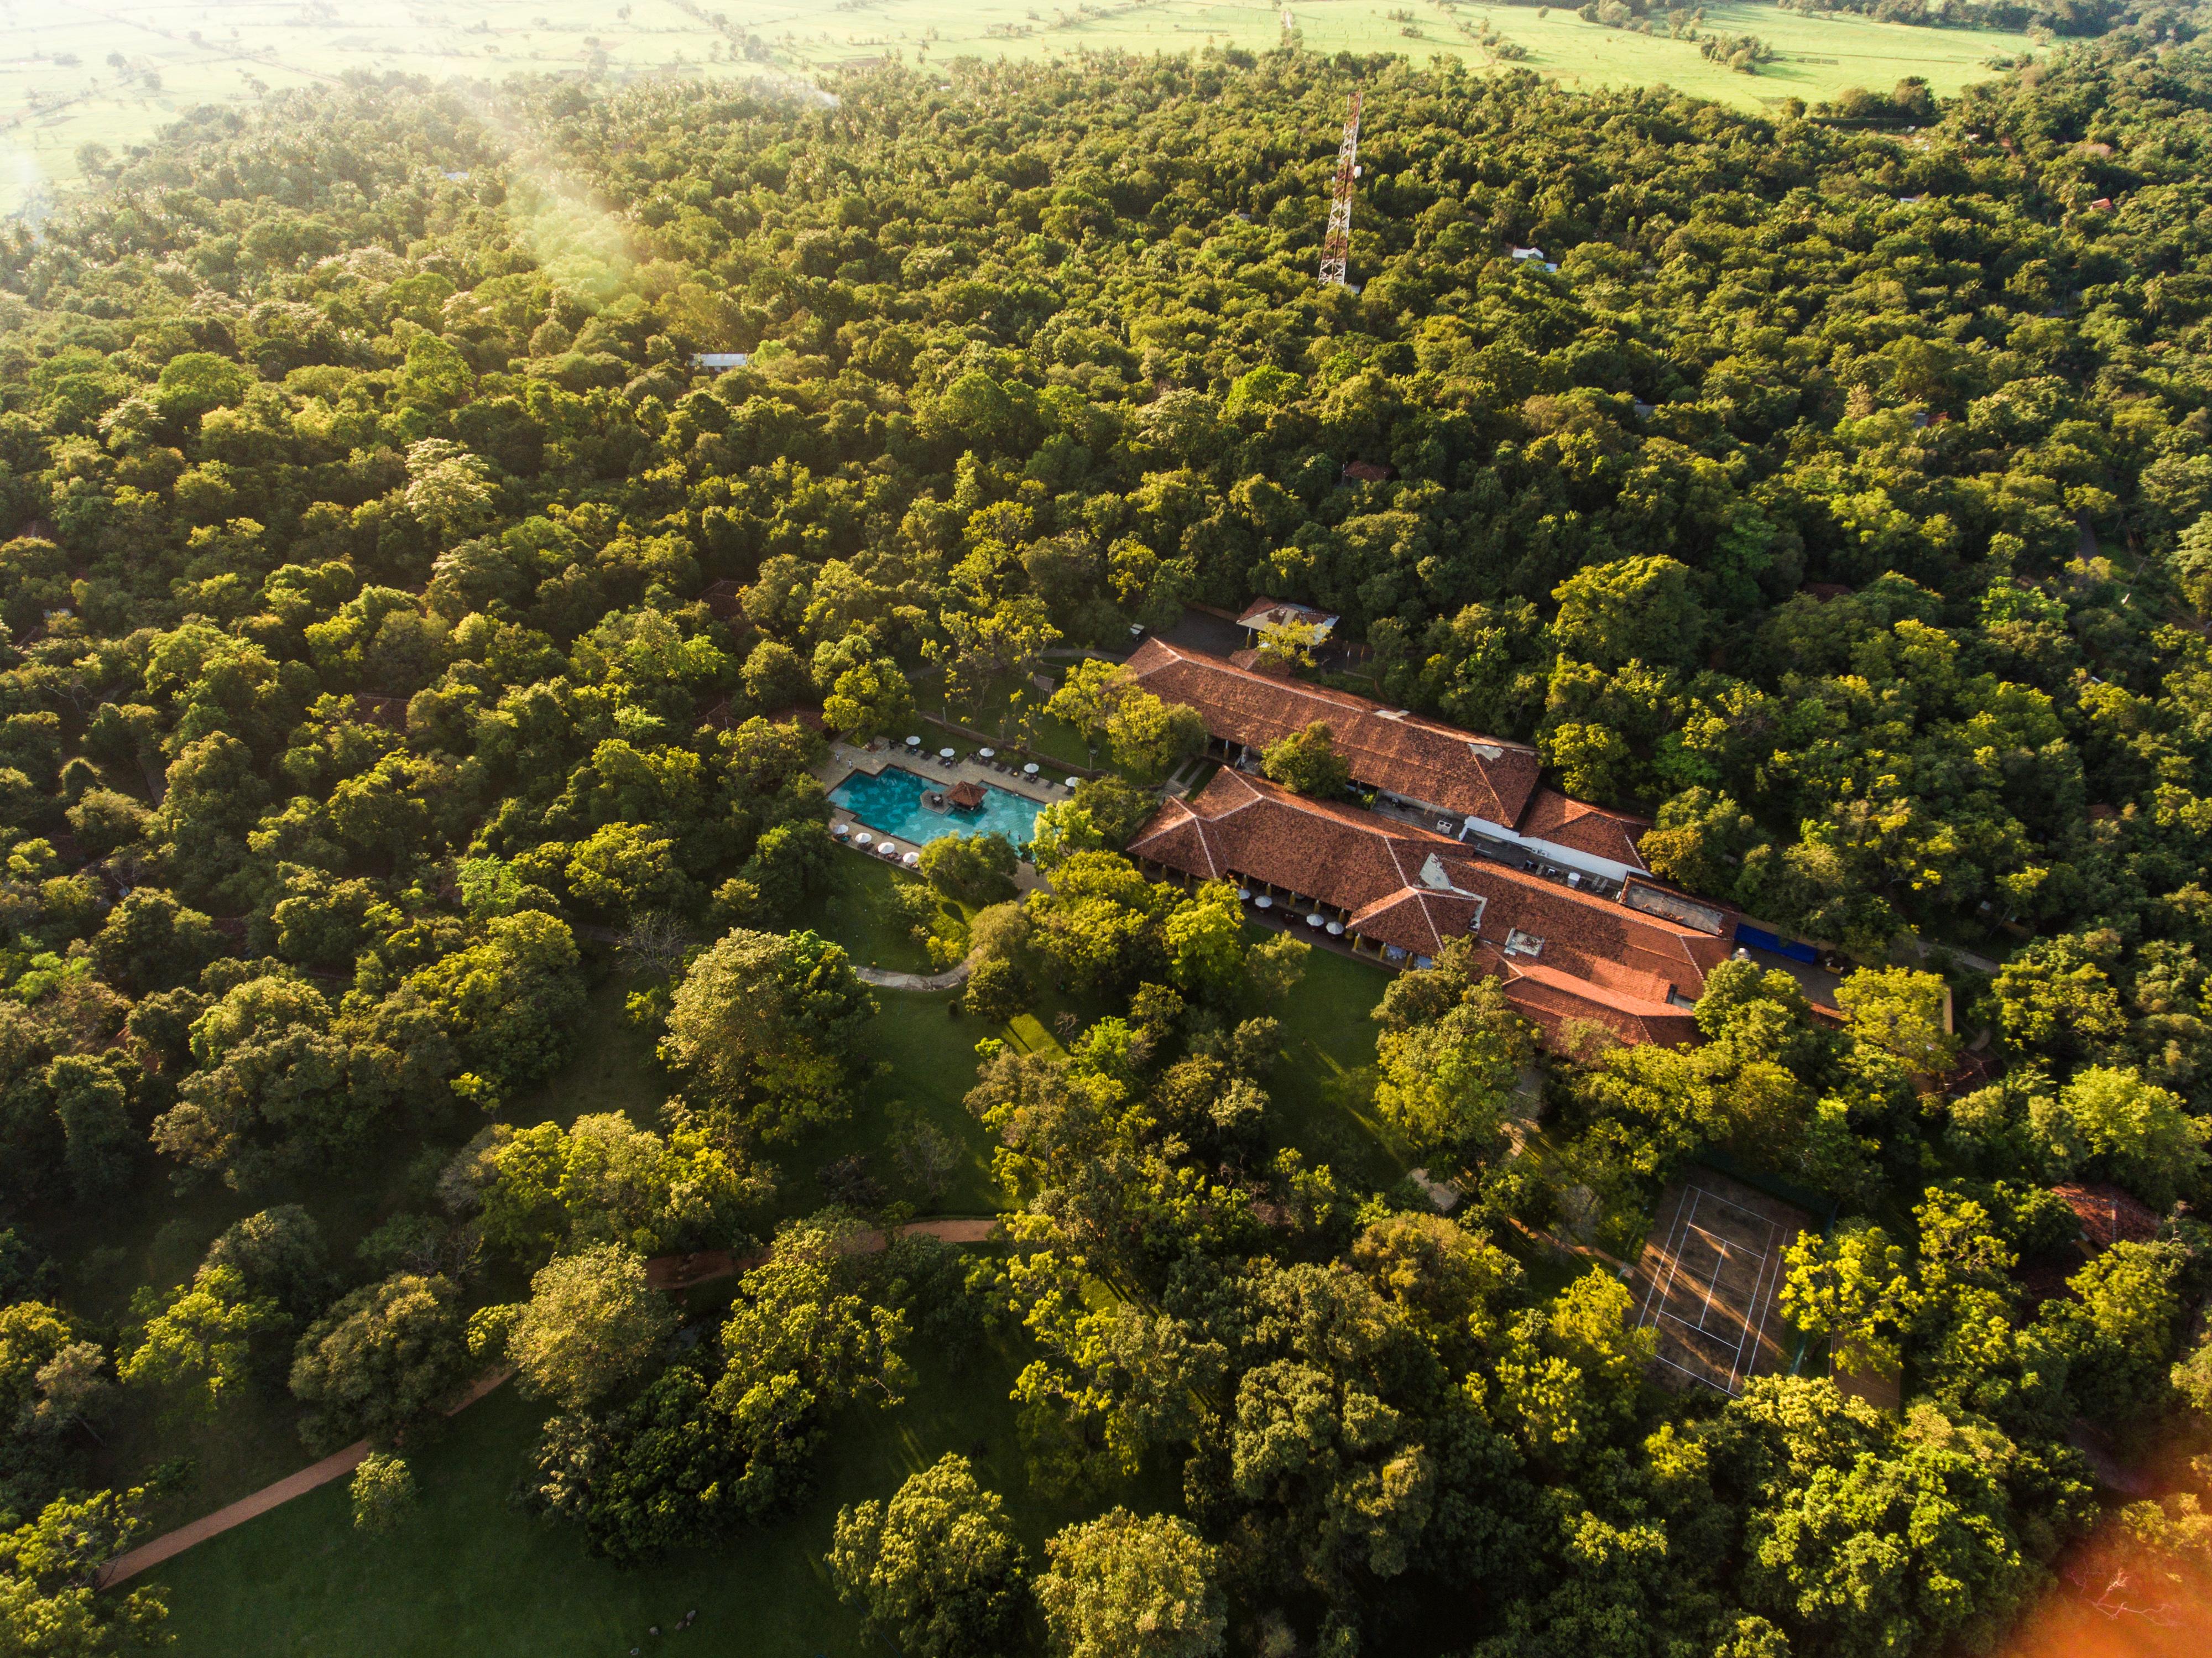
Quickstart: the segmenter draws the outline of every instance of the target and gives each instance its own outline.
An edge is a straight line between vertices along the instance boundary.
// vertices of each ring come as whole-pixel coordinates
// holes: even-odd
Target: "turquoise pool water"
[[[949,835],[1002,834],[1019,850],[1033,838],[1035,820],[1042,807],[1036,803],[987,783],[985,804],[976,811],[933,812],[921,805],[924,791],[949,789],[950,781],[928,779],[894,766],[876,775],[853,772],[831,790],[830,799],[878,833],[917,846]]]

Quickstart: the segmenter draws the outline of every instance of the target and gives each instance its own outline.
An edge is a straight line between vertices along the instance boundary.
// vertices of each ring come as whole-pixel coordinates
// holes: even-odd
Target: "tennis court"
[[[1752,1376],[1786,1370],[1785,1327],[1777,1304],[1784,1270],[1784,1251],[1810,1223],[1804,1212],[1712,1170],[1699,1169],[1662,1194],[1656,1220],[1630,1281],[1640,1325],[1656,1331],[1658,1379],[1672,1388],[1708,1386],[1733,1398]]]

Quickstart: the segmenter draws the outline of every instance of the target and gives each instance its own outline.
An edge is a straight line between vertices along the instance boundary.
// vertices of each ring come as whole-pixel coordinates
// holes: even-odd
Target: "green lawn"
[[[581,1658],[660,1649],[647,1631],[659,1625],[672,1650],[778,1658],[863,1652],[859,1620],[834,1598],[822,1564],[839,1506],[890,1494],[904,1477],[951,1450],[971,1455],[982,1481],[1006,1497],[1011,1516],[1034,1553],[1049,1533],[1090,1510],[1036,1493],[1027,1484],[1007,1395],[1022,1355],[1009,1349],[983,1351],[955,1370],[943,1354],[917,1355],[917,1377],[903,1404],[887,1412],[858,1409],[837,1418],[817,1464],[816,1494],[785,1521],[647,1568],[623,1570],[587,1556],[572,1529],[548,1526],[513,1509],[507,1500],[544,1410],[507,1388],[475,1406],[410,1456],[423,1501],[408,1528],[387,1540],[365,1539],[351,1528],[344,1482],[324,1488],[181,1555],[154,1576],[171,1588],[176,1658]],[[1171,1475],[1108,1495],[1149,1509],[1173,1504]],[[693,1608],[699,1621],[680,1635],[672,1626]]]
[[[1283,1027],[1285,1050],[1267,1084],[1274,1108],[1276,1145],[1295,1146],[1312,1163],[1328,1163],[1343,1178],[1380,1188],[1395,1184],[1412,1164],[1409,1151],[1373,1111],[1376,1027],[1370,1016],[1391,981],[1389,969],[1316,947],[1310,953],[1305,977],[1276,1014]]]
[[[909,925],[893,899],[901,888],[919,884],[917,878],[891,870],[884,861],[842,847],[832,859],[829,881],[824,891],[807,896],[790,920],[790,930],[808,929],[843,945],[855,964],[926,975],[935,970],[924,949],[911,939]]]
[[[927,714],[986,735],[981,738],[951,736],[936,730],[924,734],[931,745],[951,744],[965,754],[986,744],[1007,750],[1024,749],[1051,771],[1056,766],[1087,770],[1106,764],[1103,754],[1093,754],[1076,726],[1042,709],[1042,696],[1025,677],[997,682],[986,690],[980,703],[951,703],[933,694],[924,694],[921,706]],[[1073,664],[1054,660],[1045,669],[1055,682],[1062,680]],[[1018,692],[1023,698],[1029,721],[1026,735],[1011,701]],[[1053,772],[1055,780],[1066,773]]]
[[[625,1005],[628,996],[647,982],[616,968],[592,989],[571,1060],[538,1088],[513,1102],[501,1118],[521,1126],[551,1120],[568,1126],[584,1114],[623,1112],[641,1126],[654,1127],[661,1106],[675,1089],[674,1081],[659,1064],[654,1054],[660,1032],[658,1024],[641,1025],[629,1017]]]
[[[883,1184],[890,1199],[910,1201],[923,1213],[977,1214],[1000,1210],[1006,1200],[990,1175],[992,1138],[964,1108],[964,1096],[974,1082],[977,1061],[974,1047],[981,1037],[1003,1035],[1003,1028],[947,1011],[957,993],[876,992],[881,1011],[866,1032],[870,1057],[890,1068],[865,1084],[851,1120],[771,1151],[785,1176],[777,1206],[780,1214],[809,1214],[826,1201],[815,1173],[831,1161],[857,1152],[866,1157],[869,1174]],[[890,1146],[901,1108],[923,1117],[953,1140],[961,1155],[945,1191],[933,1199],[902,1180]]]

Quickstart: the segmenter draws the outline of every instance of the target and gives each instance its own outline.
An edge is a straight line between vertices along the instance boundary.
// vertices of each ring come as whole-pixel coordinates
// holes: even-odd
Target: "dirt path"
[[[188,1548],[353,1472],[368,1453],[369,1444],[363,1440],[190,1524],[161,1535],[110,1562],[99,1576],[99,1587],[110,1587],[163,1563]]]
[[[352,1473],[368,1455],[372,1446],[364,1439],[195,1521],[154,1539],[116,1558],[100,1570],[98,1587],[111,1588],[167,1561],[185,1550]],[[728,1251],[706,1251],[691,1254],[659,1257],[647,1262],[648,1280],[656,1289],[676,1290],[729,1276],[759,1264],[766,1256],[758,1253],[738,1260]],[[960,1244],[986,1242],[998,1224],[997,1218],[962,1218],[912,1223],[901,1230]],[[511,1367],[503,1366],[481,1375],[446,1408],[446,1415],[455,1415],[496,1390],[515,1374]],[[851,1254],[873,1254],[885,1248],[885,1234],[872,1228],[853,1236]]]

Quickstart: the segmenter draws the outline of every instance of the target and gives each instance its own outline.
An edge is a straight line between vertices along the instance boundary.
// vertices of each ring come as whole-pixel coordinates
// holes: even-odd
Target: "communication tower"
[[[1352,210],[1355,183],[1361,171],[1357,161],[1358,135],[1363,94],[1356,88],[1351,94],[1334,182],[1329,216],[1320,263],[1319,281],[1340,286],[1346,285]]]

